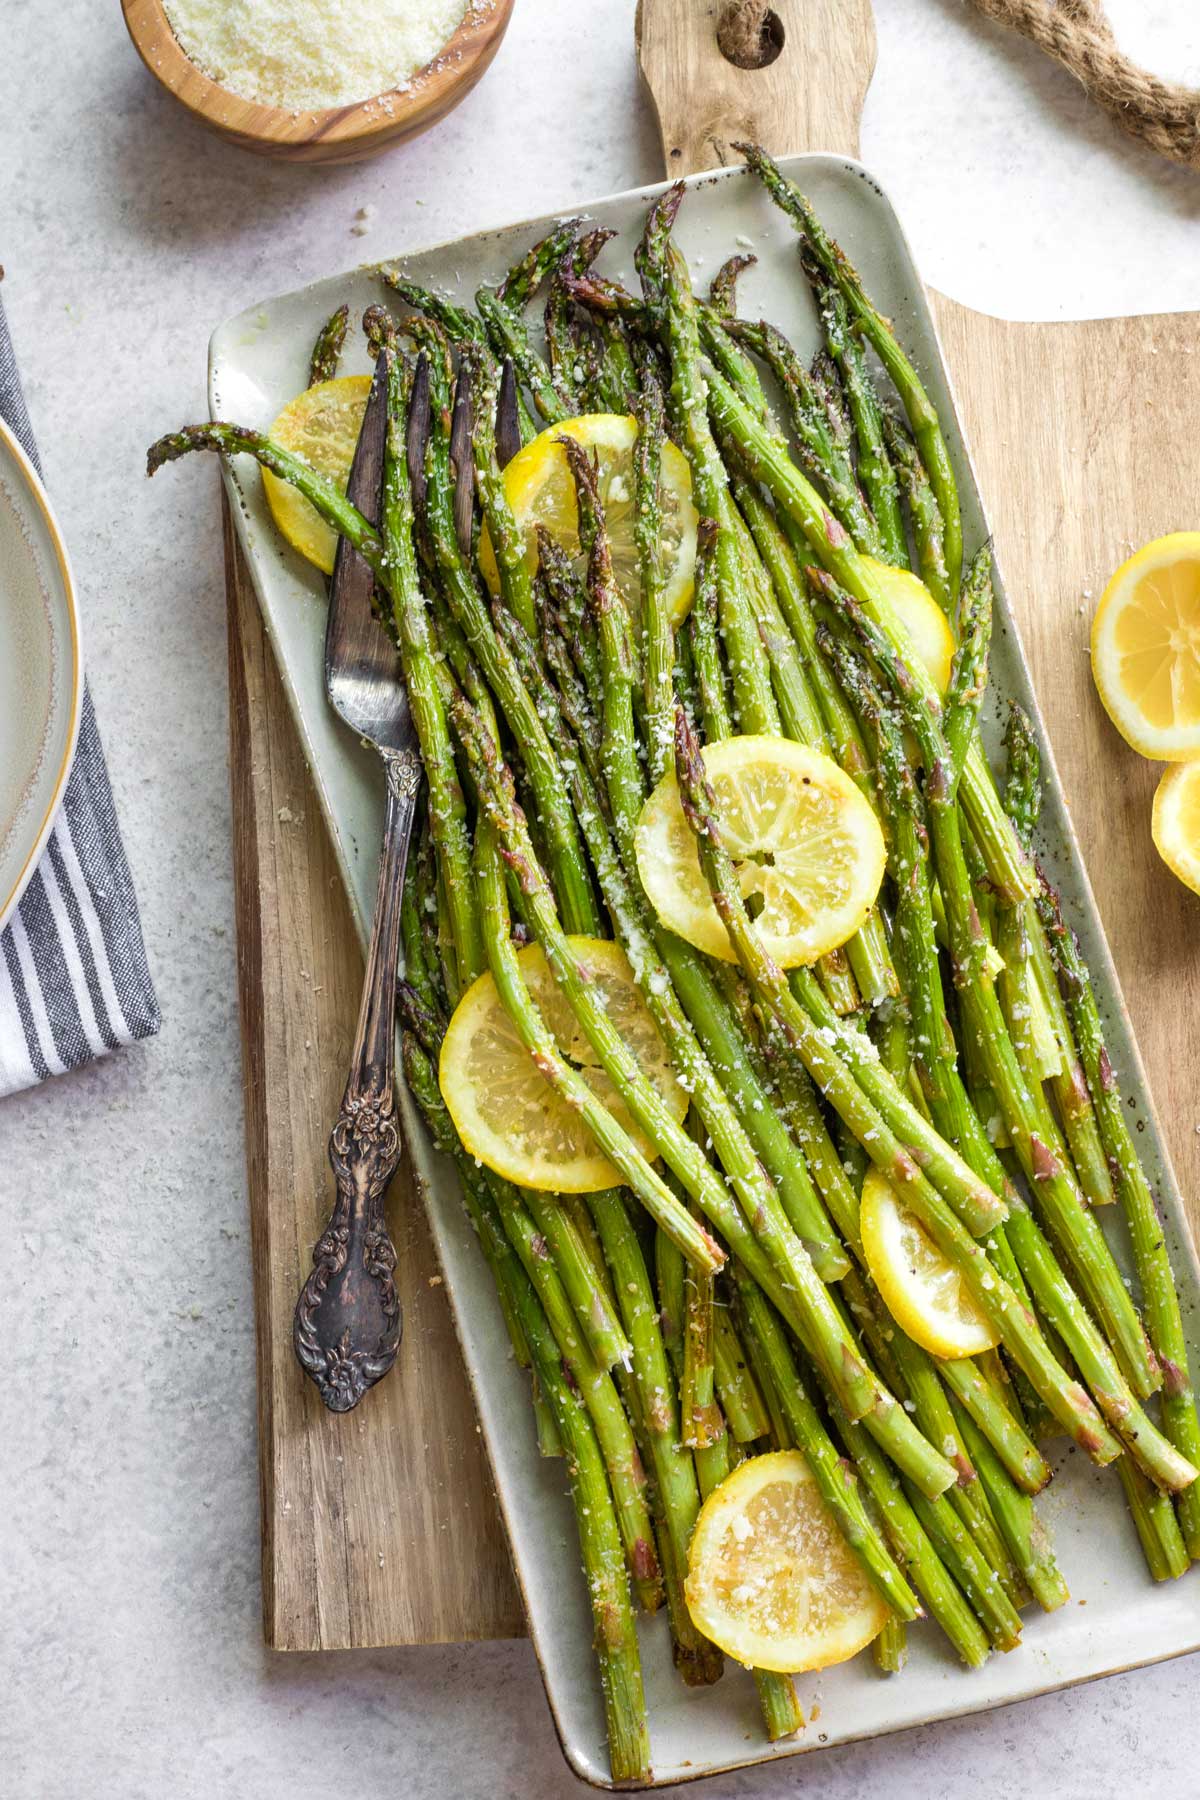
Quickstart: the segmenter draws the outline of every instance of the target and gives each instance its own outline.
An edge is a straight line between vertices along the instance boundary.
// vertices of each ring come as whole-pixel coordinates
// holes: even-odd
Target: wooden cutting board
[[[523,1629],[521,1609],[419,1196],[405,1168],[390,1194],[406,1332],[396,1372],[345,1419],[325,1413],[291,1357],[290,1313],[327,1201],[326,1137],[341,1091],[362,978],[359,947],[251,588],[226,520],[235,868],[249,1180],[256,1285],[265,1640],[276,1649],[329,1649],[514,1635]],[[1046,325],[1002,323],[935,294],[936,315],[1040,700],[1182,1189],[1200,1222],[1200,905],[1158,863],[1149,838],[1150,801],[1158,772],[1127,749],[1108,724],[1091,687],[1086,643],[1093,600],[1129,547],[1168,530],[1200,525],[1200,318],[1191,314]],[[731,140],[756,137],[777,153],[817,149],[853,154],[876,48],[869,0],[775,0],[784,49],[767,69],[736,70],[715,45],[720,5],[704,0],[641,0],[640,62],[658,110],[666,170],[674,176],[736,160]]]

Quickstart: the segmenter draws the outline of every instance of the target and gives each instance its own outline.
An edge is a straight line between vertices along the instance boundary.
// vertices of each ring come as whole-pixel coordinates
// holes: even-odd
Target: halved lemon
[[[1200,532],[1179,532],[1154,540],[1121,565],[1106,587],[1093,622],[1091,638],[1092,671],[1100,699],[1118,731],[1135,750],[1153,760],[1182,761],[1200,755]]]
[[[1175,875],[1196,893],[1200,894],[1200,760],[1169,767],[1163,775],[1155,794],[1152,815],[1152,837],[1160,856]]]
[[[940,693],[944,693],[949,684],[955,648],[955,640],[947,617],[925,584],[912,572],[866,555],[862,560],[868,564],[876,584],[898,616],[912,644]]]
[[[371,376],[363,374],[324,381],[305,390],[286,406],[270,428],[270,437],[302,458],[345,491],[371,385]],[[268,505],[278,529],[293,548],[327,574],[332,572],[338,536],[294,488],[264,469],[262,478]]]
[[[733,860],[742,893],[766,947],[783,968],[807,964],[846,942],[861,927],[878,893],[887,857],[877,816],[850,777],[829,757],[785,738],[744,736],[719,741],[703,750],[704,765],[715,792],[724,843]],[[698,858],[695,838],[684,816],[674,774],[669,772],[644,805],[636,832],[636,856],[643,886],[662,923],[696,947],[724,961],[737,959],[715,907]]]
[[[547,1081],[520,1040],[490,973],[480,976],[460,999],[443,1041],[438,1084],[467,1152],[522,1187],[582,1194],[618,1184],[623,1179],[599,1151],[585,1122]],[[617,1030],[678,1122],[686,1116],[689,1099],[673,1075],[667,1051],[640,994],[627,958],[615,942],[578,936],[568,940]],[[635,1126],[556,983],[541,947],[533,943],[517,953],[521,971],[532,997],[561,1050],[650,1161],[658,1154]]]
[[[634,535],[635,491],[633,460],[638,430],[633,416],[590,413],[549,427],[516,454],[503,471],[506,494],[526,542],[530,572],[537,568],[536,526],[541,524],[578,559],[580,555],[576,497],[567,457],[557,439],[568,434],[597,456],[599,489],[609,535],[615,578],[636,623],[640,616],[640,585]],[[662,453],[662,552],[666,606],[673,624],[680,623],[692,601],[698,515],[692,501],[690,471],[686,459],[673,443],[666,441]],[[494,554],[485,528],[479,547],[479,567],[494,593],[500,583]]]
[[[850,1659],[879,1635],[889,1611],[849,1548],[800,1451],[790,1450],[749,1458],[721,1482],[701,1508],[690,1546],[684,1596],[696,1627],[725,1652],[747,1666],[782,1672],[823,1669]]]
[[[946,1358],[972,1356],[995,1347],[999,1341],[960,1275],[931,1240],[915,1217],[903,1207],[886,1178],[874,1167],[865,1176],[862,1194],[860,1224],[864,1253],[873,1278],[891,1314],[906,1334],[933,1355]]]

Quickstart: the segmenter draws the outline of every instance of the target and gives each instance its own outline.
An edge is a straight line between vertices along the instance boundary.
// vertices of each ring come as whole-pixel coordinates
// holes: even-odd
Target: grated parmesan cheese
[[[292,110],[312,110],[354,104],[405,86],[412,75],[434,59],[457,28],[468,8],[468,0],[163,0],[170,25],[185,54],[208,76],[241,98]]]

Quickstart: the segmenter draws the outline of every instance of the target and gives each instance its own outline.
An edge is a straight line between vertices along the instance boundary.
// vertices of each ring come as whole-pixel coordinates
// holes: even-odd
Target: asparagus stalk
[[[381,516],[383,556],[405,683],[428,784],[432,835],[438,854],[439,875],[450,914],[458,989],[463,990],[484,968],[482,941],[471,890],[470,848],[465,804],[454,762],[429,633],[427,606],[419,586],[413,537],[413,514],[407,474],[406,431],[411,384],[398,357],[384,349],[388,386],[388,419]]]
[[[790,606],[796,595],[787,591],[795,570],[788,552],[762,500],[749,483],[735,479],[734,488],[740,510],[748,522],[779,604],[760,621],[760,631],[771,658],[786,734],[828,754],[832,751],[816,685],[810,679],[814,663],[805,657],[791,625]],[[874,1007],[898,992],[898,984],[879,914],[873,911],[866,923],[846,947],[846,953],[863,998]],[[786,691],[790,704],[783,704]]]
[[[684,1269],[684,1329],[683,1358],[680,1385],[681,1441],[691,1449],[707,1449],[726,1428],[716,1401],[714,1341],[715,1294],[712,1276],[699,1278],[693,1270]]]
[[[783,388],[796,437],[798,463],[827,497],[830,508],[863,553],[879,554],[883,547],[879,526],[859,487],[849,449],[838,440],[823,399],[794,349],[779,330],[765,321],[738,321],[728,326],[736,341],[753,350],[769,366]]]
[[[811,556],[870,612],[902,647],[907,644],[907,632],[870,565],[859,554],[845,531],[826,509],[819,494],[776,445],[738,395],[713,368],[706,373],[708,402],[716,427],[733,444],[748,469],[768,487],[780,512],[788,517],[807,542]],[[973,830],[987,858],[989,876],[1000,894],[1032,896],[1034,882],[1030,866],[999,800],[980,744],[975,740],[968,751],[963,780],[963,800]],[[936,700],[931,680],[924,675],[923,690]]]
[[[529,836],[512,801],[510,784],[463,702],[455,708],[455,723],[477,776],[490,831],[477,834],[477,871],[492,970],[524,1042],[546,1063],[547,1078],[565,1088],[574,1071],[554,1068],[561,1060],[529,1020],[515,957],[497,929],[497,903],[504,904],[493,858],[478,856],[478,843],[495,831],[511,864],[518,869],[530,922],[564,994],[630,1113],[655,1144],[680,1182],[772,1296],[782,1296],[785,1313],[794,1320],[853,1416],[866,1416],[896,1442],[891,1452],[918,1469],[917,1479],[938,1493],[954,1478],[943,1459],[907,1426],[906,1417],[876,1381],[847,1335],[804,1249],[783,1218],[766,1208],[754,1219],[764,1247],[746,1225],[721,1178],[661,1104],[596,999],[554,915]],[[623,1135],[606,1113],[596,1134],[607,1155],[626,1172],[617,1155]],[[689,1246],[652,1188],[656,1218],[689,1255]],[[691,1245],[689,1259],[701,1270],[719,1267],[719,1252],[709,1238],[710,1254],[705,1258]]]
[[[1112,1204],[1116,1198],[1090,1093],[1056,977],[1046,933],[1040,926],[1034,903],[1025,903],[1020,922],[1021,944],[1028,958],[1038,998],[1044,1006],[1060,1052],[1061,1065],[1050,1084],[1058,1105],[1080,1186],[1092,1205]],[[1004,735],[1008,761],[1005,804],[1026,850],[1032,853],[1032,835],[1040,808],[1040,754],[1029,722],[1020,708],[1012,706]]]
[[[694,601],[689,624],[699,706],[706,742],[718,742],[733,735],[733,724],[726,692],[725,673],[720,653],[718,631],[718,602],[714,554],[719,528],[714,519],[700,518],[698,527]],[[672,705],[669,726],[673,738],[674,710]],[[659,770],[659,778],[667,765],[664,761]]]
[[[993,1647],[1005,1652],[1016,1648],[1021,1639],[1021,1622],[1019,1614],[953,1509],[943,1500],[935,1506],[909,1484],[905,1484],[908,1500],[942,1561],[967,1596]]]
[[[1026,1177],[1118,1353],[1138,1397],[1152,1393],[1161,1382],[1141,1324],[1097,1221],[1083,1204],[1073,1178],[1051,1147],[1052,1125],[1043,1097],[1030,1091],[1014,1051],[986,961],[985,948],[964,859],[956,793],[956,748],[970,741],[966,706],[947,706],[945,731],[916,692],[914,680],[883,634],[860,609],[826,582],[823,587],[884,672],[920,745],[927,770],[926,800],[935,858],[950,931],[956,984]]]
[[[575,772],[577,811],[588,829],[589,844],[608,901],[651,1011],[732,1183],[748,1216],[770,1218],[782,1236],[789,1221],[799,1233],[823,1279],[837,1279],[847,1264],[818,1200],[802,1170],[776,1151],[767,1150],[768,1174],[779,1170],[779,1196],[756,1163],[753,1147],[732,1113],[713,1068],[693,1038],[672,986],[673,978],[703,965],[648,919],[648,907],[611,854],[595,807]],[[575,478],[581,533],[589,558],[588,584],[598,629],[604,712],[603,753],[607,800],[627,862],[634,865],[633,836],[645,792],[635,748],[632,703],[633,686],[627,615],[613,584],[606,530],[594,475],[585,453],[571,439],[563,442]]]
[[[733,254],[721,265],[710,284],[710,305],[715,315],[727,324],[736,318],[736,291],[739,277],[748,269],[757,265],[758,258],[752,254]]]
[[[473,340],[482,345],[486,342],[482,321],[444,296],[439,295],[404,276],[398,270],[387,268],[380,270],[384,281],[413,310],[434,320],[457,342]]]
[[[899,394],[942,515],[950,600],[956,600],[962,573],[962,530],[958,493],[949,454],[935,408],[888,322],[870,302],[859,277],[839,246],[828,236],[805,196],[783,177],[775,164],[760,146],[741,142],[735,146],[762,180],[772,199],[794,222],[821,268],[845,299],[850,314],[876,352]]]
[[[773,1387],[791,1437],[804,1454],[822,1496],[833,1513],[843,1537],[859,1561],[869,1580],[899,1619],[909,1622],[923,1615],[920,1604],[887,1547],[885,1539],[866,1510],[851,1469],[841,1460],[805,1388],[782,1326],[762,1293],[743,1269],[735,1267],[735,1280],[747,1335],[762,1381]]]
[[[674,635],[666,611],[663,588],[661,467],[665,420],[661,389],[651,380],[644,386],[637,403],[638,435],[634,463],[635,493],[635,536],[638,558],[644,649],[642,658],[644,673],[643,705],[650,781],[656,783],[670,762],[674,711],[673,669],[675,660]]]
[[[462,347],[462,364],[468,372],[472,402],[471,445],[475,466],[477,488],[496,562],[503,600],[531,636],[536,635],[532,582],[525,546],[507,497],[496,448],[495,427],[498,380],[495,369],[470,340]]]
[[[547,424],[558,423],[570,415],[556,389],[550,369],[534,349],[520,313],[493,289],[483,286],[476,291],[475,302],[491,346],[500,360],[510,359],[523,384],[532,395],[537,411]]]
[[[909,562],[907,540],[900,508],[898,482],[886,446],[882,411],[867,365],[862,343],[851,329],[848,303],[836,284],[825,281],[823,269],[813,256],[802,256],[802,262],[816,298],[829,350],[840,373],[858,446],[858,474],[877,524],[879,551],[885,561],[906,568]]]
[[[927,473],[908,429],[885,407],[882,418],[884,439],[908,513],[917,559],[917,569],[925,584],[945,611],[949,612],[952,604],[945,554],[944,532],[940,509]]]
[[[582,1116],[605,1155],[623,1175],[657,1223],[676,1242],[688,1261],[705,1272],[715,1271],[724,1262],[724,1254],[709,1232],[687,1213],[636,1146],[597,1099],[579,1072],[564,1059],[528,993],[508,931],[508,917],[499,857],[490,827],[477,828],[474,866],[488,960],[504,1005],[543,1076]],[[466,702],[460,702],[455,722],[474,751],[479,739],[467,737],[462,721]],[[663,1118],[671,1119],[655,1096],[648,1111],[661,1111]],[[577,970],[580,985],[587,979]],[[568,946],[566,954],[575,962]]]
[[[1180,1305],[1158,1210],[1128,1125],[1126,1109],[1107,1047],[1090,975],[1074,936],[1063,919],[1058,895],[1043,875],[1040,911],[1056,961],[1059,978],[1094,1101],[1105,1150],[1111,1162],[1116,1189],[1130,1233],[1152,1343],[1163,1376],[1162,1407],[1164,1427],[1175,1448],[1193,1465],[1200,1468],[1200,1434]],[[1200,1559],[1200,1495],[1198,1482],[1179,1497],[1179,1517],[1190,1556]]]
[[[907,1634],[905,1624],[893,1615],[886,1620],[882,1630],[871,1646],[874,1664],[882,1675],[899,1673],[907,1661]]]
[[[896,1472],[860,1425],[850,1421],[835,1399],[826,1394],[830,1416],[843,1445],[878,1512],[894,1552],[901,1561],[917,1593],[968,1667],[979,1667],[988,1659],[990,1643],[955,1579],[946,1566],[913,1507]]]
[[[707,1685],[720,1674],[721,1656],[694,1627],[683,1596],[688,1549],[700,1502],[694,1466],[682,1447],[675,1383],[666,1350],[654,1293],[642,1248],[630,1221],[623,1195],[616,1189],[590,1196],[590,1204],[626,1330],[634,1347],[632,1370],[645,1422],[645,1434],[661,1517],[660,1548],[677,1663],[687,1685]],[[677,1264],[682,1278],[682,1258]]]
[[[715,804],[691,729],[680,712],[676,724],[676,764],[685,811],[697,837],[701,862],[722,919],[756,991],[776,1015],[792,1047],[851,1130],[952,1263],[962,1271],[981,1310],[1055,1415],[1090,1454],[1110,1459],[1118,1452],[1089,1397],[1056,1364],[1021,1297],[989,1263],[982,1247],[968,1233],[857,1084],[850,1068],[835,1055],[802,1007],[794,1001],[783,976],[765,950],[746,913],[716,821]],[[1122,1396],[1117,1411],[1126,1430],[1135,1411],[1140,1414],[1134,1430],[1139,1450],[1153,1426],[1136,1405]],[[1190,1479],[1172,1456],[1158,1455],[1154,1457],[1163,1473],[1172,1473],[1177,1487]]]
[[[454,617],[483,672],[511,733],[521,745],[523,764],[536,801],[555,890],[569,931],[594,936],[598,928],[598,916],[575,817],[563,792],[551,746],[509,650],[493,630],[478,584],[463,556],[455,523],[455,473],[451,467],[447,417],[449,388],[435,384],[435,411],[426,464],[426,520],[446,597]],[[471,402],[469,370],[458,377],[468,409]],[[469,467],[458,471],[458,485],[470,480]]]
[[[750,1444],[768,1434],[770,1424],[763,1399],[726,1304],[719,1302],[714,1309],[714,1339],[713,1348],[717,1394],[730,1431],[737,1444]]]
[[[1009,1553],[1031,1593],[1046,1612],[1055,1610],[1069,1599],[1068,1589],[1055,1560],[1050,1542],[1031,1500],[1008,1479],[997,1455],[966,1409],[954,1404],[955,1419],[977,1470]],[[1118,1459],[1118,1470],[1136,1468],[1127,1456]]]
[[[1013,1604],[1019,1606],[1024,1599],[1021,1578],[1002,1537],[956,1419],[951,1403],[939,1376],[943,1367],[893,1325],[880,1297],[868,1280],[853,1272],[842,1284],[843,1299],[859,1326],[867,1344],[893,1390],[906,1399],[926,1436],[940,1447],[956,1466],[959,1479],[946,1495],[986,1562],[996,1575]],[[1023,1503],[1027,1500],[1004,1470],[1006,1481]]]
[[[408,1037],[404,1064],[415,1097],[425,1114],[437,1147],[457,1159],[466,1208],[487,1255],[507,1291],[510,1305],[529,1344],[538,1386],[548,1402],[564,1448],[594,1624],[594,1644],[600,1669],[613,1779],[634,1781],[650,1777],[649,1746],[639,1652],[622,1541],[605,1468],[594,1426],[579,1394],[571,1386],[561,1360],[560,1349],[534,1287],[508,1241],[488,1183],[464,1152],[445,1112],[430,1062]]]
[[[323,325],[314,344],[310,362],[308,386],[313,386],[334,378],[347,334],[349,315],[349,306],[343,303]]]
[[[615,853],[605,820],[607,806],[566,733],[543,681],[539,689],[539,714],[552,734],[566,788],[583,827],[604,896],[646,1002],[716,1148],[719,1159],[748,1216],[770,1219],[780,1234],[785,1228],[779,1205],[824,1279],[837,1279],[847,1267],[843,1251],[783,1125],[773,1110],[769,1089],[756,1075],[700,956],[656,923],[625,865],[633,867],[632,836],[640,795],[631,791],[638,777],[614,784],[608,799],[626,797],[628,811],[614,822],[624,859]],[[636,767],[628,716],[618,724],[608,750],[610,762],[617,748],[626,767]],[[628,670],[622,683],[614,662],[608,686],[611,701],[629,698]],[[497,614],[514,643],[519,640],[519,626]],[[539,679],[536,666],[529,667],[530,679]]]
[[[649,307],[662,318],[671,359],[673,404],[691,471],[694,501],[700,514],[728,527],[731,508],[726,473],[709,427],[705,402],[695,304],[685,263],[669,237],[683,193],[682,183],[668,190],[652,207],[637,258]],[[742,599],[744,577],[736,537],[724,529],[716,541],[715,562],[721,626],[726,639],[740,728],[747,732],[779,730],[779,718],[772,691],[769,665],[753,621]]]
[[[632,1348],[596,1271],[590,1252],[571,1213],[559,1197],[528,1189],[524,1202],[551,1260],[589,1348],[601,1369],[628,1368],[632,1361]]]
[[[582,219],[575,217],[563,221],[528,250],[509,270],[496,289],[496,297],[516,314],[522,312],[534,298],[542,285],[571,249]]]

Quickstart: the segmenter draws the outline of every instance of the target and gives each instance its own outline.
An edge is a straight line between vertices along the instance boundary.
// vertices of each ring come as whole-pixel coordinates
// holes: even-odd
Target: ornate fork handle
[[[395,984],[403,878],[422,767],[416,751],[381,750],[387,773],[387,804],[377,897],[352,1063],[340,1111],[329,1140],[329,1156],[337,1187],[332,1215],[313,1252],[313,1267],[296,1305],[293,1335],[297,1357],[332,1412],[348,1412],[393,1365],[400,1344],[402,1317],[394,1281],[395,1255],[383,1213],[386,1191],[404,1148],[395,1111]]]

